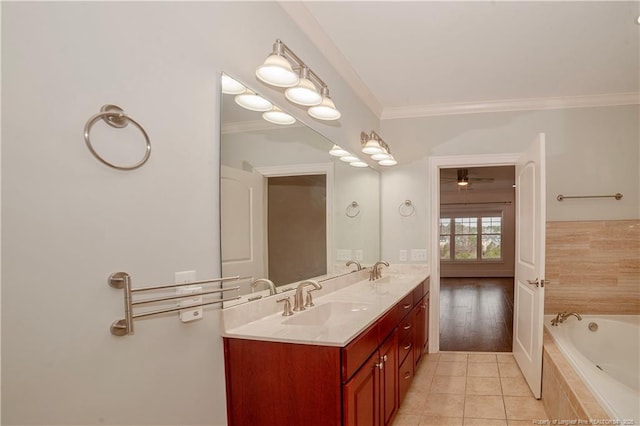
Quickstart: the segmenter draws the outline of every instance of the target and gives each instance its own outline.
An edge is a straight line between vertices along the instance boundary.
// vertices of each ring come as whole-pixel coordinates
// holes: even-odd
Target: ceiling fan
[[[454,183],[460,188],[468,188],[472,183],[477,182],[485,182],[490,183],[494,181],[494,178],[482,177],[475,177],[469,175],[469,170],[465,168],[461,168],[456,170],[456,176],[446,176],[450,173],[444,173],[448,169],[443,170],[441,177],[441,183],[444,184],[450,183]]]

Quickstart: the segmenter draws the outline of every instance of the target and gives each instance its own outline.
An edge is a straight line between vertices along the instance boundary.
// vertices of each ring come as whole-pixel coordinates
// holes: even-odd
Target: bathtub
[[[557,326],[550,326],[554,315],[545,315],[545,328],[562,353],[591,391],[602,407],[612,419],[620,420],[620,424],[640,424],[640,316],[628,315],[583,315],[581,321],[572,316]]]

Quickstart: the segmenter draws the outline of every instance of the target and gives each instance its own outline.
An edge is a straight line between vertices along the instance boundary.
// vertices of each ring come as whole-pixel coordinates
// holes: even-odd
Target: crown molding
[[[500,100],[480,102],[469,102],[426,105],[405,107],[385,108],[382,112],[380,119],[389,119],[412,118],[436,116],[481,113],[535,110],[545,110],[590,107],[629,105],[640,104],[640,92],[635,92],[596,95],[521,99]]]
[[[268,122],[264,120],[254,120],[252,121],[226,122],[221,124],[221,134],[230,134],[257,131],[274,130],[278,130],[286,128],[299,127],[307,127],[299,121],[290,125],[279,125]]]
[[[322,53],[322,54],[357,95],[374,114],[375,116],[380,117],[383,111],[382,106],[374,94],[362,80],[350,63],[326,33],[310,11],[302,2],[296,1],[279,1],[278,3],[300,29]]]

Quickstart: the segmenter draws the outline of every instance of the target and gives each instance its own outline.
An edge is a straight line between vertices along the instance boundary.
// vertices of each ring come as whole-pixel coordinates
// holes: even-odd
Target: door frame
[[[429,339],[429,353],[439,353],[440,342],[439,340],[440,328],[439,320],[440,316],[440,267],[439,244],[439,228],[440,206],[440,169],[447,168],[465,168],[495,166],[515,166],[522,153],[503,153],[501,154],[459,155],[447,156],[437,156],[429,157],[428,163],[429,177],[429,190],[428,199],[430,200],[429,231],[428,241],[431,241],[430,254],[430,263],[431,267],[430,280]]]
[[[322,174],[326,176],[326,246],[327,274],[334,273],[335,256],[333,231],[333,205],[334,167],[333,163],[309,163],[307,164],[301,164],[274,166],[255,167],[255,170],[266,178],[273,177],[316,175]],[[265,237],[265,242],[268,241]]]

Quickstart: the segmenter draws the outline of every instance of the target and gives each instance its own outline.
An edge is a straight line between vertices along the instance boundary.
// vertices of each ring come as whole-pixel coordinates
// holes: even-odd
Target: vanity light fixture
[[[321,120],[336,120],[340,118],[341,114],[330,97],[328,86],[294,53],[281,40],[276,39],[272,51],[263,64],[256,69],[256,75],[258,79],[267,84],[278,87],[287,88],[284,95],[289,101],[299,105],[311,107],[307,111],[311,117]]]
[[[348,155],[340,157],[340,160],[348,163],[352,163],[354,162],[361,161],[358,157],[351,155]]]
[[[292,116],[287,113],[283,112],[279,107],[273,106],[273,108],[269,111],[264,112],[262,116],[267,121],[275,124],[284,125],[290,125],[295,123],[296,119]]]
[[[264,112],[269,111],[273,108],[273,104],[264,98],[258,95],[254,92],[247,89],[244,93],[237,95],[235,98],[236,103],[241,106],[247,109],[254,111]]]
[[[348,164],[353,167],[362,168],[368,167],[368,164],[362,161],[355,161]]]
[[[236,95],[244,93],[246,90],[245,86],[234,79],[225,74],[222,74],[221,81],[222,93]]]
[[[377,133],[372,130],[369,134],[363,131],[361,132],[360,141],[363,153],[369,154],[373,160],[377,161],[380,166],[392,166],[397,164],[397,162],[393,157],[388,146]]]

